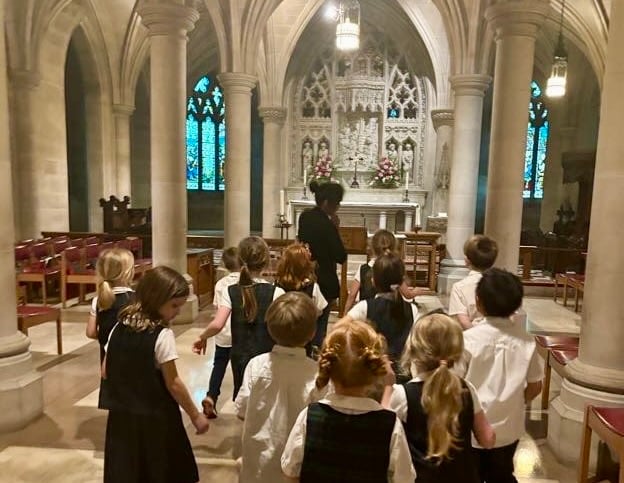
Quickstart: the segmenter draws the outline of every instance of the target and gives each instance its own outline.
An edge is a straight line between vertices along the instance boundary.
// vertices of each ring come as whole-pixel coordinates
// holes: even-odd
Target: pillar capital
[[[451,76],[449,80],[455,96],[478,96],[482,97],[484,96],[492,81],[492,77],[488,75],[474,74],[460,74],[458,75]]]
[[[436,109],[431,111],[431,116],[434,128],[437,131],[440,126],[447,126],[452,127],[454,122],[454,111],[451,109]]]
[[[114,115],[119,116],[126,116],[128,117],[133,114],[135,110],[135,106],[130,105],[126,104],[113,104],[113,111]]]
[[[217,75],[218,80],[223,89],[231,93],[245,94],[250,95],[252,90],[256,85],[257,81],[257,77],[249,74],[238,72],[225,72]]]
[[[549,0],[517,0],[492,5],[485,10],[485,18],[495,32],[496,40],[503,37],[510,36],[520,36],[536,38],[539,29],[547,16],[549,9]]]
[[[287,112],[286,108],[279,106],[260,106],[259,109],[259,114],[265,123],[268,122],[273,122],[281,125],[285,122]]]
[[[186,38],[186,34],[194,28],[195,23],[199,18],[199,14],[197,10],[191,7],[172,3],[146,3],[137,10],[141,17],[143,25],[145,25],[149,32],[149,36],[179,35]]]

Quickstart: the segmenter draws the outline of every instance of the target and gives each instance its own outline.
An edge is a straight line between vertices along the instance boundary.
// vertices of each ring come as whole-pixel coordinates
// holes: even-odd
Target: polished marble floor
[[[5,483],[75,483],[97,482],[102,480],[104,434],[106,422],[106,412],[96,409],[99,380],[98,345],[84,336],[87,308],[81,307],[64,311],[63,335],[65,354],[56,356],[55,327],[50,323],[30,329],[34,364],[43,376],[45,413],[21,431],[0,435],[0,482]],[[200,436],[194,435],[190,423],[185,419],[199,467],[202,482],[228,483],[237,481],[236,459],[240,452],[241,423],[234,416],[232,402],[225,402],[231,394],[232,382],[228,372],[223,388],[218,419],[214,420],[207,434]],[[521,482],[555,482],[570,483],[576,481],[575,468],[558,464],[545,442],[548,412],[539,411],[539,404],[535,402],[527,413],[527,433],[522,440],[516,455],[517,476]],[[205,357],[191,354],[190,345],[201,329],[192,325],[174,326],[180,358],[178,362],[179,370],[198,405],[205,392],[212,364],[212,350]],[[548,298],[526,298],[524,307],[529,317],[529,328],[536,331],[556,331],[564,333],[579,333],[579,316],[569,308],[565,308]],[[556,397],[559,381],[554,373],[550,398]],[[433,307],[440,304],[436,297],[431,297],[425,302]]]

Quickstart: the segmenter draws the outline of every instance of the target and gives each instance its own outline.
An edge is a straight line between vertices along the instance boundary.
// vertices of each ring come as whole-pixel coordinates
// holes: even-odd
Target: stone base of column
[[[559,460],[565,463],[575,463],[579,461],[582,438],[584,411],[586,405],[589,404],[601,406],[624,407],[624,395],[604,392],[582,386],[565,379],[562,383],[561,392],[550,404],[548,419],[548,443],[553,452]],[[592,455],[595,460],[596,451],[592,450]]]
[[[464,278],[468,275],[469,271],[465,264],[464,260],[445,259],[441,262],[440,271],[438,278],[438,293],[447,295],[450,294],[452,286],[458,281]]]
[[[3,409],[0,413],[0,432],[8,432],[22,428],[43,413],[43,388],[41,374],[34,369],[30,352],[28,348],[30,344],[30,340],[19,331],[8,337],[0,338],[0,405]]]

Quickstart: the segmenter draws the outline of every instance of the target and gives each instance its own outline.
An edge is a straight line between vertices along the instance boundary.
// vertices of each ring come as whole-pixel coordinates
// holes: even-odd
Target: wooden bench
[[[605,466],[604,461],[608,459],[607,455],[599,450],[596,474],[594,478],[588,478],[589,462],[592,432],[596,433],[598,437],[608,445],[619,459],[619,483],[624,483],[624,408],[617,408],[597,407],[590,405],[585,408],[583,436],[580,455],[578,483],[592,483],[606,479],[604,472]]]
[[[18,330],[28,337],[28,328],[48,322],[56,322],[57,344],[57,352],[60,356],[62,353],[62,336],[61,313],[60,309],[47,306],[23,305],[17,305],[17,320]]]
[[[537,352],[541,355],[544,360],[544,378],[541,401],[541,408],[544,410],[548,409],[549,401],[549,396],[551,376],[551,350],[574,349],[578,350],[579,341],[578,337],[554,335],[540,335],[535,337]]]

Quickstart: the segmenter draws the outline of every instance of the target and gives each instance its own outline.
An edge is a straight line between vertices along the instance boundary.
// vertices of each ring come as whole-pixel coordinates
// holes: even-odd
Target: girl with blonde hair
[[[265,241],[256,235],[243,239],[238,246],[238,255],[240,268],[239,283],[230,286],[224,292],[216,314],[193,345],[193,352],[205,355],[207,340],[222,331],[229,317],[231,326],[231,361],[234,383],[233,400],[235,400],[242,383],[244,372],[249,360],[260,354],[271,352],[274,342],[269,333],[265,321],[265,314],[272,301],[284,293],[282,289],[259,277],[269,262],[269,250]],[[213,398],[207,396],[201,403],[208,418],[216,416]],[[201,323],[205,316],[201,313],[197,321]]]
[[[409,335],[402,360],[403,368],[414,376],[406,385],[394,385],[388,405],[404,423],[413,463],[417,473],[416,483],[450,481],[457,483],[475,483],[480,482],[476,460],[473,455],[471,440],[472,434],[483,448],[491,448],[495,442],[495,433],[486,418],[474,388],[470,383],[460,378],[451,370],[463,355],[463,334],[460,324],[444,314],[435,313],[425,316],[414,325]]]
[[[333,483],[386,481],[392,483],[414,481],[415,476],[403,427],[394,413],[385,409],[376,401],[368,397],[372,388],[394,378],[385,351],[385,340],[367,324],[359,321],[337,323],[324,340],[318,362],[319,367],[316,385],[318,389],[325,388],[331,380],[335,391],[317,403],[311,404],[299,414],[288,439],[281,460],[283,473],[290,478],[298,478],[301,483],[315,482]]]

